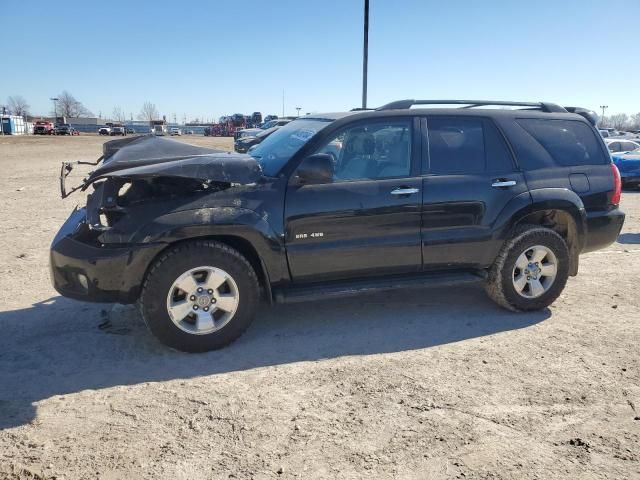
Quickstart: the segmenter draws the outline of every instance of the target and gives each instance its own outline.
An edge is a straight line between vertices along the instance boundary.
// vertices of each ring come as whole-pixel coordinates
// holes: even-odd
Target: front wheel
[[[259,300],[259,289],[257,277],[249,262],[237,251],[221,243],[210,241],[200,241],[176,246],[165,253],[153,264],[144,283],[140,301],[143,318],[153,334],[168,346],[187,352],[201,352],[221,348],[238,338],[253,320]]]
[[[486,290],[490,298],[502,307],[514,311],[527,311],[543,309],[553,303],[561,293],[567,282],[569,270],[569,251],[566,243],[560,235],[551,229],[532,225],[522,225],[516,229],[513,235],[505,244],[490,270],[486,285]]]

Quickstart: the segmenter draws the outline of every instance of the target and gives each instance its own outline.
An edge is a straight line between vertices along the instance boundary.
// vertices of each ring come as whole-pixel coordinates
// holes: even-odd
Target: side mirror
[[[298,167],[297,174],[299,180],[301,184],[316,184],[331,183],[333,180],[334,167],[333,166],[333,158],[330,154],[322,153],[318,153],[305,158]]]

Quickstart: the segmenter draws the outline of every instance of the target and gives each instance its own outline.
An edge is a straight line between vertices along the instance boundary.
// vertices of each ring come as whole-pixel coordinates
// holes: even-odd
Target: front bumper
[[[86,213],[85,208],[74,211],[53,240],[50,251],[50,274],[54,288],[63,296],[85,301],[111,303],[132,303],[137,300],[147,267],[153,259],[167,245],[162,243],[135,245],[125,245],[116,247],[85,243],[81,239],[84,229],[88,228],[85,223]]]
[[[607,211],[587,212],[587,228],[585,245],[582,252],[585,253],[605,248],[616,241],[621,230],[625,219],[625,214],[618,208]]]

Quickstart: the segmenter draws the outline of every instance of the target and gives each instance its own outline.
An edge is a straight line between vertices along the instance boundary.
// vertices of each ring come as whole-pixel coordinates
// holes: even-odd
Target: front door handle
[[[511,187],[516,185],[518,183],[514,180],[498,179],[492,183],[492,187],[497,188]]]
[[[400,187],[395,189],[390,192],[393,195],[399,196],[400,195],[409,195],[418,193],[420,191],[418,188]]]

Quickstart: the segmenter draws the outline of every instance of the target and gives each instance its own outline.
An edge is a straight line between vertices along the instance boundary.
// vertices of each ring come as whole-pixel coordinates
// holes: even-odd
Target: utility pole
[[[301,107],[296,107],[297,113],[297,115],[299,118],[300,114]]]
[[[54,97],[49,99],[53,102],[54,108],[54,124],[58,123],[57,122],[57,104],[56,102],[60,99],[56,97]]]
[[[285,113],[285,92],[283,88],[282,97],[282,117],[284,117]]]
[[[600,123],[601,123],[602,126],[603,121],[604,123],[605,115],[605,110],[609,107],[606,105],[601,105],[600,107],[602,110],[602,119]]]
[[[362,96],[362,108],[365,109],[367,108],[367,90],[368,68],[368,41],[369,19],[369,0],[364,0],[364,30],[363,53],[363,73]]]

